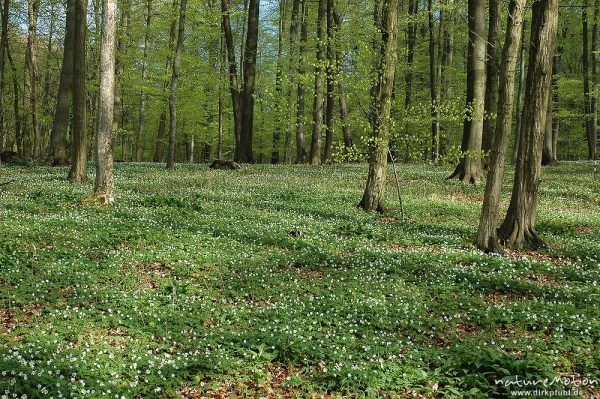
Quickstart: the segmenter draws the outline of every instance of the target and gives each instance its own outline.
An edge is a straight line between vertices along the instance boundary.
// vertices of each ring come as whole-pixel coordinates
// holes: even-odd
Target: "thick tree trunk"
[[[526,73],[525,64],[526,51],[525,53],[526,41],[527,21],[524,19],[521,42],[519,69],[519,77],[517,93],[516,114],[516,120],[515,137],[512,154],[512,163],[515,164],[518,156],[518,151],[520,140],[520,136],[522,124],[522,117],[521,107],[523,92],[525,85],[525,77]]]
[[[254,163],[252,144],[253,145],[254,102],[257,49],[260,1],[258,0],[249,0],[248,21],[246,42],[244,52],[243,74],[244,78],[241,103],[242,103],[240,142],[238,154],[238,162],[243,163]]]
[[[96,125],[96,176],[94,190],[94,196],[104,205],[113,204],[115,197],[115,187],[112,145],[113,121],[113,111],[115,104],[115,71],[117,0],[103,0],[102,37],[101,45],[99,98]]]
[[[173,63],[172,75],[170,87],[169,108],[170,115],[169,136],[169,142],[167,158],[167,169],[174,169],[175,165],[176,139],[176,93],[178,80],[180,71],[181,57],[183,50],[185,27],[185,21],[187,0],[180,0],[179,19],[177,41]]]
[[[545,0],[532,3],[532,28],[530,44],[530,54],[523,113],[521,138],[515,173],[512,195],[506,217],[498,232],[501,241],[513,248],[519,249],[525,246],[536,248],[545,245],[544,241],[540,238],[535,230],[536,212],[541,172],[541,157],[548,102],[550,97],[552,60],[555,52],[555,45],[558,16],[558,0]]]
[[[469,152],[462,159],[449,179],[456,177],[463,182],[478,183],[483,179],[483,169],[481,157],[477,154],[482,148],[482,141],[484,110],[485,88],[485,41],[484,37],[485,27],[485,3],[478,0],[469,0],[468,4],[469,12],[469,39],[467,67],[467,108],[471,107],[470,117],[464,120],[463,137],[461,148],[462,152]]]
[[[74,38],[73,61],[73,107],[72,130],[71,153],[71,167],[68,178],[72,182],[81,182],[87,180],[87,140],[86,117],[86,56],[87,4],[87,0],[75,0],[75,17]]]
[[[149,35],[152,10],[152,0],[147,0],[145,32],[144,35],[144,46],[142,64],[142,71],[141,75],[142,81],[142,87],[140,90],[140,103],[138,124],[136,138],[136,154],[135,156],[136,162],[140,162],[142,157],[143,148],[142,147],[142,138],[145,127],[145,112],[146,98],[144,85],[147,77],[147,63],[148,51]]]
[[[75,18],[75,0],[67,0],[66,23],[63,51],[63,59],[58,94],[50,140],[50,146],[47,163],[52,166],[63,166],[68,164],[66,149],[66,137],[68,130],[70,121],[73,80],[73,46]]]
[[[304,130],[305,128],[305,91],[304,80],[306,69],[306,49],[307,41],[308,11],[308,0],[301,0],[302,8],[301,31],[301,35],[299,48],[300,56],[298,68],[297,96],[296,103],[296,121],[295,125],[296,129],[296,163],[303,163],[307,161],[307,156],[305,146]]]
[[[486,79],[485,100],[485,118],[483,122],[482,150],[488,152],[491,148],[495,127],[496,120],[493,116],[497,112],[498,92],[498,84],[500,64],[500,55],[501,51],[500,46],[499,32],[500,28],[500,0],[489,0],[489,19],[487,45]],[[487,157],[483,159],[487,163]]]
[[[224,35],[227,53],[227,58],[229,66],[229,82],[232,101],[232,107],[234,123],[235,154],[233,159],[238,160],[238,152],[240,147],[240,143],[242,120],[242,114],[241,95],[238,80],[237,65],[235,55],[235,51],[229,13],[229,7],[228,0],[221,0],[222,22],[223,35]]]
[[[512,0],[509,5],[509,13],[501,64],[499,74],[499,84],[498,113],[495,127],[496,131],[493,137],[488,174],[476,242],[477,247],[486,252],[503,252],[498,243],[497,234],[498,211],[500,200],[500,196],[505,164],[506,152],[512,127],[514,88],[514,81],[519,49],[519,43],[522,37],[523,18],[526,0]]]
[[[432,142],[431,153],[432,161],[436,162],[439,156],[440,143],[439,142],[439,123],[437,106],[438,108],[438,99],[436,85],[437,74],[436,73],[435,43],[434,24],[434,12],[432,6],[432,0],[428,0],[428,19],[429,41],[429,80],[430,96],[431,102],[430,107],[432,120],[431,125],[431,138]]]
[[[374,121],[372,135],[374,143],[370,157],[369,168],[365,190],[359,206],[367,211],[385,212],[384,202],[386,179],[388,150],[389,124],[392,92],[395,75],[395,67],[397,59],[397,20],[398,0],[382,0],[381,27],[381,33],[377,35],[380,42],[380,53],[376,54],[377,60],[377,66],[376,95],[372,107],[374,111]]]
[[[314,97],[313,106],[311,147],[310,156],[310,163],[314,165],[320,164],[321,160],[321,148],[322,132],[324,117],[323,118],[324,104],[324,85],[325,81],[326,43],[327,0],[319,0],[317,27],[317,51],[315,69]]]

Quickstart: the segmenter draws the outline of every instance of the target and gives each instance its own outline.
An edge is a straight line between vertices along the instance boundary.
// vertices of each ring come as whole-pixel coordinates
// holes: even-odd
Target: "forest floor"
[[[540,380],[557,377],[600,379],[600,172],[588,163],[567,163],[543,170],[537,229],[550,245],[543,251],[509,251],[506,257],[484,255],[473,248],[483,188],[444,180],[451,169],[426,166],[398,166],[407,220],[399,220],[397,210],[382,217],[357,210],[366,172],[365,166],[250,166],[241,171],[213,171],[202,165],[182,165],[172,172],[151,164],[117,164],[118,203],[107,209],[86,202],[93,184],[72,185],[65,181],[66,169],[2,165],[2,180],[16,180],[0,188],[0,390],[1,398],[230,398],[379,397],[396,398],[471,397],[507,397],[519,387],[495,380]],[[398,210],[396,191],[390,174],[387,205]],[[587,398],[600,388],[583,380],[578,387]],[[545,389],[573,389],[562,380]],[[508,193],[501,204],[506,209]]]

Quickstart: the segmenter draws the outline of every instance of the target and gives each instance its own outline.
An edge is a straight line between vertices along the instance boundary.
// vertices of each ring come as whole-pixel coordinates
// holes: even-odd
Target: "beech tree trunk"
[[[323,118],[324,104],[324,85],[325,81],[326,39],[327,7],[327,0],[319,0],[317,27],[317,51],[315,69],[314,98],[313,107],[311,149],[310,154],[310,163],[314,165],[320,164],[321,160],[321,148],[322,132],[324,117]]]
[[[365,190],[359,206],[366,211],[385,212],[385,207],[384,203],[388,152],[388,141],[389,137],[391,101],[397,58],[397,22],[398,0],[382,0],[381,7],[381,31],[377,33],[378,41],[380,40],[380,52],[376,54],[378,67],[377,72],[376,87],[373,108],[374,120],[372,134],[374,142],[370,157],[369,168]],[[378,25],[377,14],[375,24]]]
[[[102,205],[113,204],[115,197],[115,188],[112,144],[113,122],[113,111],[115,104],[115,70],[116,40],[117,0],[103,0],[102,36],[100,56],[100,80],[98,106],[96,125],[96,176],[94,190],[94,195]]]
[[[253,145],[254,102],[257,49],[260,1],[258,0],[250,0],[248,8],[248,21],[246,38],[246,42],[244,50],[243,75],[244,77],[242,95],[242,109],[241,120],[242,124],[240,134],[240,144],[238,154],[238,162],[243,163],[254,163],[252,144]]]
[[[592,104],[589,77],[589,44],[588,21],[587,17],[588,11],[588,0],[583,0],[582,11],[582,42],[583,48],[582,59],[584,106],[586,129],[588,148],[588,159],[592,160],[595,159],[596,133],[596,126],[594,126],[592,115]]]
[[[297,78],[299,65],[298,56],[298,47],[297,43],[299,37],[301,21],[303,14],[299,13],[304,11],[300,9],[301,0],[292,0],[291,20],[290,25],[289,62],[289,81],[287,95],[287,99],[289,111],[286,118],[289,122],[286,131],[284,149],[284,164],[291,164],[292,160],[292,139],[294,132],[295,125],[294,120],[295,116],[292,111],[293,95],[293,90],[297,84]]]
[[[412,98],[412,82],[413,74],[414,50],[416,45],[417,29],[417,19],[419,7],[419,0],[408,0],[408,13],[407,36],[407,56],[406,63],[407,63],[405,75],[405,109],[407,109],[411,106]]]
[[[17,70],[16,66],[13,59],[11,55],[10,47],[8,41],[7,41],[5,46],[6,56],[9,62],[11,69],[12,74],[13,90],[13,109],[15,124],[15,141],[17,144],[17,148],[21,138],[21,118],[19,105],[20,101],[19,96],[19,88]],[[12,149],[12,146],[8,147]]]
[[[544,132],[542,155],[542,166],[555,166],[559,164],[554,157],[553,144],[553,105],[552,96],[550,96],[548,102],[545,127]]]
[[[301,31],[301,35],[299,48],[300,56],[298,68],[297,96],[296,103],[296,163],[303,163],[307,161],[307,155],[305,147],[304,129],[305,127],[305,92],[304,79],[306,71],[306,50],[307,40],[308,10],[308,0],[301,0],[302,8]]]
[[[9,0],[4,0],[2,5],[1,24],[0,44],[0,152],[3,151],[6,138],[6,133],[4,125],[5,116],[4,115],[4,103],[1,99],[4,99],[5,77],[5,56],[8,39],[8,30],[9,8]]]
[[[594,5],[594,23],[592,33],[592,46],[591,50],[592,72],[592,85],[593,89],[590,101],[591,123],[591,134],[589,147],[590,151],[589,158],[596,161],[597,157],[596,151],[597,143],[598,110],[597,97],[598,71],[598,26],[600,18],[600,4],[599,0],[595,0]]]
[[[286,0],[279,0],[279,15],[278,38],[278,44],[277,67],[275,81],[276,102],[275,107],[277,115],[272,140],[271,163],[277,165],[280,161],[280,147],[282,132],[281,122],[285,120],[282,114],[282,106],[283,100],[282,96],[283,62],[283,39],[286,14]]]
[[[117,133],[119,125],[123,118],[122,112],[123,108],[122,93],[122,81],[124,73],[124,58],[126,50],[125,42],[128,34],[130,14],[130,4],[129,0],[121,2],[121,35],[116,37],[116,64],[115,68],[116,80],[114,90],[113,122],[112,131]]]
[[[500,200],[500,196],[505,164],[506,152],[512,127],[515,70],[516,70],[520,41],[522,37],[523,18],[526,0],[512,0],[509,5],[509,12],[499,77],[499,86],[498,111],[491,149],[489,168],[476,242],[477,247],[486,252],[503,252],[498,242],[497,235],[498,211]]]
[[[486,80],[485,99],[485,117],[483,123],[482,150],[488,152],[491,148],[495,130],[496,118],[493,117],[497,110],[498,94],[498,86],[500,63],[500,54],[501,52],[499,34],[500,26],[500,0],[489,0],[488,6],[489,8],[489,19],[487,43]]]
[[[437,73],[436,72],[435,43],[434,22],[434,18],[432,6],[432,0],[428,0],[428,19],[429,41],[429,83],[431,103],[430,106],[432,122],[431,123],[431,137],[432,143],[431,152],[431,158],[433,162],[436,162],[439,156],[440,143],[439,142],[439,123],[437,106],[438,108],[438,98],[436,86]],[[441,41],[441,37],[437,39]]]
[[[68,178],[72,182],[84,182],[87,178],[87,139],[86,116],[86,46],[87,16],[87,0],[75,0],[75,17],[74,38],[73,61],[73,106],[72,129],[71,154],[71,167]]]
[[[334,0],[327,0],[326,16],[327,28],[326,27],[327,38],[326,55],[327,53],[326,82],[325,129],[325,144],[323,153],[322,162],[326,164],[331,162],[332,155],[333,137],[334,111],[334,98],[335,66],[336,60],[334,47],[335,33],[336,27],[334,17]]]
[[[471,108],[470,117],[464,120],[463,135],[461,150],[468,153],[463,157],[453,173],[448,179],[457,178],[463,182],[478,183],[483,179],[483,167],[481,157],[475,153],[482,150],[482,140],[484,111],[485,89],[486,82],[485,75],[485,56],[486,46],[484,37],[485,27],[485,2],[477,0],[468,0],[468,18],[469,40],[467,66],[467,108]]]
[[[166,132],[166,121],[168,104],[167,100],[165,108],[162,108],[161,114],[159,120],[159,124],[157,133],[157,137],[153,159],[154,162],[163,162],[164,144]],[[166,73],[172,72],[172,55],[175,44],[176,36],[177,20],[175,16],[172,17],[169,32],[169,51],[167,57],[166,56],[165,69]],[[174,16],[177,9],[177,0],[173,0],[172,4],[173,14]],[[167,93],[168,84],[165,79],[163,86],[163,93]]]
[[[144,85],[147,77],[147,67],[148,47],[151,18],[152,8],[152,0],[147,0],[145,33],[144,34],[144,46],[142,64],[142,71],[141,75],[142,81],[142,86],[140,90],[140,102],[139,115],[136,138],[136,153],[135,158],[136,162],[140,162],[142,157],[143,148],[142,147],[142,138],[145,127],[145,112],[146,98]]]
[[[181,57],[183,50],[185,27],[185,21],[187,0],[180,0],[179,17],[177,44],[175,50],[170,88],[169,107],[170,114],[169,137],[169,142],[167,160],[167,169],[174,169],[175,165],[176,139],[176,93],[178,80],[180,71]]]
[[[39,140],[38,136],[40,135],[37,111],[37,97],[38,85],[36,55],[36,31],[39,8],[39,0],[27,0],[28,31],[23,72],[24,81],[22,114],[23,124],[22,139],[20,143],[20,150],[21,156],[25,159],[30,159],[36,155],[36,151],[39,151]]]
[[[500,228],[498,233],[500,240],[510,247],[518,249],[525,247],[538,248],[545,245],[544,241],[540,238],[535,230],[536,213],[539,187],[541,174],[541,157],[548,102],[550,97],[552,60],[555,52],[555,45],[558,15],[558,0],[542,0],[532,4],[532,30],[531,34],[529,63],[522,120],[522,128],[520,145],[515,172],[513,189],[510,203],[506,217]]]
[[[59,88],[53,123],[51,132],[49,152],[47,162],[50,166],[63,166],[68,164],[66,152],[66,137],[69,127],[71,111],[71,106],[73,82],[73,50],[75,6],[75,0],[68,0],[66,11],[66,24],[63,51],[63,57]]]
[[[512,155],[512,163],[515,164],[518,156],[518,152],[522,122],[521,115],[521,107],[523,92],[525,85],[525,77],[526,73],[525,66],[525,58],[526,54],[525,52],[526,40],[527,22],[525,19],[523,22],[522,36],[521,41],[519,71],[519,77],[516,108],[516,120],[515,137]]]

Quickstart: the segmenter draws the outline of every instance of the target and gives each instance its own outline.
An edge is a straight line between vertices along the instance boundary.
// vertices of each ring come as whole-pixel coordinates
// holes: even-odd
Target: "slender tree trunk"
[[[326,39],[327,7],[327,0],[319,0],[317,27],[317,52],[315,70],[314,99],[313,106],[313,119],[310,158],[310,163],[314,165],[320,164],[321,160],[321,145],[322,135],[324,103],[324,85],[325,81]]]
[[[322,161],[324,163],[331,163],[333,140],[334,106],[334,98],[335,66],[336,60],[334,47],[335,33],[336,27],[334,17],[334,0],[327,0],[326,13],[326,19],[327,25],[326,29],[327,39],[326,53],[327,55],[326,78],[326,95],[325,118],[325,144]]]
[[[253,144],[254,105],[254,99],[256,66],[259,16],[260,0],[249,0],[247,34],[244,52],[243,73],[244,78],[241,103],[242,103],[242,111],[241,120],[242,124],[240,134],[240,143],[238,155],[238,162],[243,163],[254,163],[252,144]]]
[[[142,72],[141,76],[142,80],[142,86],[140,90],[140,103],[138,124],[136,138],[136,162],[140,162],[142,157],[143,148],[142,147],[142,138],[145,127],[145,112],[146,98],[144,85],[147,78],[147,63],[148,51],[149,35],[152,10],[152,0],[147,0],[146,17],[146,21],[144,37],[144,46],[142,64]]]
[[[277,118],[275,122],[275,128],[273,133],[272,142],[271,163],[275,164],[279,163],[280,159],[279,147],[281,142],[282,128],[281,121],[280,116],[282,116],[282,99],[283,59],[283,39],[285,22],[286,6],[286,0],[279,0],[279,18],[278,41],[278,45],[277,68],[275,80],[276,104],[275,106]]]
[[[432,6],[432,0],[428,0],[428,19],[429,41],[429,83],[431,103],[430,105],[432,121],[431,124],[431,132],[432,146],[431,151],[432,161],[436,162],[439,156],[439,149],[440,145],[439,140],[439,136],[438,103],[436,84],[437,75],[436,72],[435,45],[434,22],[434,18]]]
[[[39,131],[39,125],[37,125],[37,120],[38,116],[36,106],[37,91],[36,44],[36,31],[39,8],[39,0],[27,0],[28,31],[23,74],[24,78],[23,108],[22,116],[23,122],[22,140],[17,144],[20,148],[19,152],[24,159],[30,159],[35,155],[37,138]]]
[[[417,31],[417,19],[419,7],[419,0],[408,0],[408,14],[409,21],[407,25],[407,56],[406,63],[407,63],[405,75],[405,109],[407,109],[411,106],[412,100],[412,80],[413,76],[414,50],[416,45]]]
[[[557,166],[558,163],[554,157],[553,146],[553,102],[551,96],[548,101],[546,119],[544,133],[542,155],[542,166]]]
[[[588,157],[590,160],[594,159],[595,147],[595,128],[593,125],[591,105],[591,97],[589,77],[589,44],[588,21],[587,15],[588,13],[588,0],[583,0],[582,11],[582,37],[583,51],[582,55],[583,77],[584,108],[586,125],[586,131],[588,146]]]
[[[5,78],[5,56],[8,39],[8,30],[9,8],[9,0],[4,0],[2,7],[1,25],[0,44],[0,152],[2,152],[4,148],[4,144],[6,136],[6,132],[4,126],[5,115],[4,114],[4,102],[1,100],[4,98]]]
[[[527,22],[525,19],[523,22],[522,36],[521,41],[519,71],[519,79],[517,92],[516,115],[516,121],[515,138],[512,155],[512,159],[513,165],[516,161],[518,156],[518,151],[520,140],[520,136],[522,124],[521,114],[521,105],[524,87],[525,87],[525,58],[526,54],[525,52],[526,40]]]
[[[128,35],[131,3],[127,0],[121,2],[121,37],[117,37],[116,58],[116,64],[115,69],[116,81],[114,91],[114,96],[113,121],[112,132],[118,132],[119,124],[123,117],[122,112],[123,108],[122,93],[122,82],[125,69],[125,61],[124,61],[126,49],[125,41]]]
[[[30,97],[31,115],[31,119],[33,131],[33,159],[39,159],[41,155],[41,132],[38,106],[39,88],[39,74],[37,62],[37,37],[36,30],[40,4],[39,0],[28,0],[28,29],[27,56],[29,57],[30,75],[30,89],[27,93]]]
[[[63,166],[68,164],[66,149],[66,136],[69,128],[73,82],[73,50],[75,6],[75,0],[68,0],[67,2],[65,35],[64,39],[62,68],[61,72],[58,95],[51,134],[49,153],[47,163],[52,166]]]
[[[456,177],[463,182],[478,183],[483,179],[483,169],[481,157],[473,152],[478,153],[482,148],[482,141],[484,110],[485,88],[485,42],[484,38],[485,26],[485,3],[478,0],[469,0],[468,4],[469,10],[469,39],[467,67],[467,107],[473,107],[469,118],[465,119],[463,130],[463,138],[461,148],[462,152],[471,152],[464,156],[449,179]]]
[[[558,164],[557,150],[558,138],[560,127],[560,118],[561,98],[559,89],[560,73],[560,67],[562,55],[564,48],[564,44],[568,31],[567,27],[563,28],[561,40],[557,45],[557,51],[554,57],[553,62],[552,91],[553,106],[556,111],[553,116],[552,123],[552,157]]]
[[[9,62],[11,69],[12,74],[13,90],[13,109],[15,124],[15,142],[17,143],[17,147],[21,139],[21,120],[20,109],[19,105],[20,101],[19,96],[19,87],[18,80],[17,69],[11,54],[10,47],[8,41],[6,41],[5,46],[6,56]]]
[[[369,170],[365,190],[359,206],[365,210],[382,212],[386,210],[384,203],[388,149],[388,141],[390,126],[390,116],[392,92],[395,75],[395,66],[397,59],[397,22],[398,0],[382,0],[381,27],[381,32],[378,36],[381,44],[377,62],[378,66],[377,71],[376,95],[373,106],[375,116],[374,121],[372,135],[374,142],[369,165]]]
[[[102,33],[100,67],[100,86],[96,125],[96,175],[94,191],[94,196],[104,205],[113,204],[115,197],[115,187],[112,145],[113,121],[113,109],[115,105],[115,70],[116,40],[117,0],[103,0]]]
[[[157,137],[153,159],[154,162],[162,162],[164,157],[163,155],[164,151],[164,141],[166,133],[166,121],[168,104],[167,100],[166,105],[167,107],[162,109],[159,121],[159,125],[157,133]],[[172,54],[175,46],[177,22],[176,14],[177,8],[177,0],[173,0],[172,5],[173,15],[170,26],[169,35],[169,50],[165,65],[165,73],[172,72]],[[163,86],[163,93],[167,92],[168,85],[165,79]]]
[[[514,88],[514,81],[519,49],[519,43],[522,37],[523,18],[526,0],[512,0],[509,5],[509,13],[500,69],[499,74],[499,85],[498,112],[492,146],[483,204],[480,219],[476,242],[478,248],[486,252],[503,252],[498,244],[497,233],[498,211],[500,200],[500,196],[505,164],[506,152],[512,127]]]
[[[516,166],[512,196],[506,217],[498,232],[500,239],[510,247],[519,249],[525,246],[536,248],[545,245],[544,241],[540,238],[535,230],[536,212],[541,172],[541,158],[547,106],[550,97],[552,60],[555,52],[555,45],[558,16],[558,0],[544,0],[533,3],[532,8],[532,30],[530,44],[530,57],[525,94],[525,106],[523,110],[522,130],[519,153]]]
[[[300,31],[300,27],[302,15],[300,15],[300,0],[292,0],[292,6],[290,28],[289,61],[289,82],[287,96],[288,107],[289,109],[287,119],[289,122],[286,131],[285,143],[284,162],[286,164],[291,164],[292,160],[292,139],[294,132],[295,124],[293,120],[295,116],[292,110],[291,105],[293,101],[293,88],[295,88],[297,82],[298,66],[298,47],[297,43]]]
[[[224,85],[223,78],[225,71],[224,69],[227,61],[226,60],[225,45],[222,34],[220,34],[220,47],[218,77],[219,75],[218,98],[218,134],[217,155],[217,159],[222,160],[223,158],[223,112],[224,102],[223,87]]]
[[[73,107],[72,130],[71,153],[71,167],[68,178],[72,182],[84,182],[87,178],[87,140],[86,117],[86,60],[87,0],[75,0],[75,15],[73,61]]]
[[[306,49],[307,41],[308,11],[308,0],[301,0],[302,7],[301,32],[300,44],[299,48],[300,56],[298,68],[297,97],[296,102],[296,163],[303,163],[307,161],[307,155],[305,147],[304,129],[305,127],[305,92],[304,79],[306,71]]]
[[[171,77],[169,104],[170,118],[168,155],[167,162],[167,169],[174,169],[175,163],[176,141],[176,90],[180,71],[181,55],[183,51],[185,27],[185,21],[187,0],[180,0],[179,18],[177,42],[173,63],[172,78]]]
[[[593,160],[597,159],[596,151],[597,143],[598,110],[597,99],[598,77],[598,61],[599,57],[598,52],[598,26],[600,18],[600,4],[599,0],[594,0],[594,23],[592,33],[592,52],[591,56],[592,66],[592,90],[590,102],[591,122],[591,138],[589,146],[591,151],[590,150],[589,158]]]
[[[493,116],[497,112],[498,92],[498,84],[500,64],[500,55],[501,51],[500,46],[499,32],[500,28],[500,0],[489,0],[489,19],[487,45],[486,79],[485,100],[485,117],[483,123],[482,150],[488,152],[491,148],[496,120]],[[486,163],[490,159],[486,157],[484,160]]]
[[[452,99],[452,75],[450,72],[453,62],[454,45],[453,26],[454,22],[453,9],[452,11],[453,0],[446,0],[445,5],[450,8],[444,10],[440,18],[443,18],[440,23],[440,42],[441,46],[439,59],[440,69],[439,73],[440,77],[440,104],[444,104]],[[447,155],[448,139],[445,133],[445,126],[441,122],[439,126],[440,156]]]
[[[235,154],[233,159],[238,160],[238,152],[240,148],[240,142],[242,123],[242,102],[240,90],[238,82],[237,64],[236,62],[232,31],[230,21],[228,0],[221,0],[222,22],[223,35],[224,35],[227,53],[227,59],[229,66],[229,82],[232,101],[232,107],[234,123]]]

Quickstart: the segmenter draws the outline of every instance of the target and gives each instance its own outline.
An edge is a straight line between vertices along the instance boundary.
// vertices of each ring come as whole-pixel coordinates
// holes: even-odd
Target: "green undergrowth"
[[[136,398],[215,397],[221,391],[232,397],[309,397],[313,394],[352,397],[413,397],[506,398],[510,389],[497,380],[540,379],[567,376],[600,378],[600,182],[587,163],[564,163],[560,167],[543,169],[537,227],[550,246],[546,250],[511,252],[505,257],[481,254],[473,246],[483,188],[444,180],[450,170],[428,166],[398,166],[407,220],[398,220],[398,202],[391,177],[387,201],[393,212],[383,217],[357,210],[366,172],[365,166],[249,166],[239,172],[209,170],[205,165],[182,165],[172,172],[151,164],[117,164],[117,203],[109,208],[87,203],[92,184],[73,185],[65,181],[66,169],[2,165],[2,175],[16,181],[0,189],[0,396],[11,398]],[[505,193],[501,207],[505,211],[509,195]],[[512,184],[509,178],[503,192],[508,193]]]

